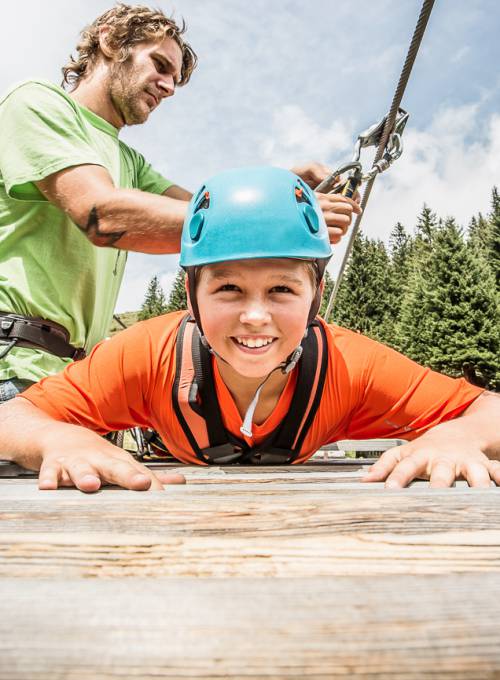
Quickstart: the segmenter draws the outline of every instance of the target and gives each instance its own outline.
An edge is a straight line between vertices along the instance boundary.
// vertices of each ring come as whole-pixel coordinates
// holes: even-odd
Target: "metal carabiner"
[[[410,115],[403,109],[399,108],[393,130],[390,135],[383,156],[371,169],[368,173],[364,174],[360,160],[362,149],[372,146],[379,147],[388,116],[385,117],[359,134],[355,146],[352,160],[340,166],[330,175],[317,186],[315,190],[324,193],[336,193],[352,198],[360,184],[370,180],[378,174],[388,169],[392,163],[402,155],[403,145],[401,136]],[[336,184],[338,177],[349,170],[350,174],[345,182]]]

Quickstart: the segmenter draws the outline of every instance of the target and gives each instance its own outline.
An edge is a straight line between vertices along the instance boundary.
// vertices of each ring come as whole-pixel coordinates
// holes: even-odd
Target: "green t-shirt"
[[[59,323],[69,331],[71,344],[89,350],[107,334],[123,274],[127,253],[121,250],[94,246],[66,214],[45,199],[34,183],[53,173],[72,166],[87,164],[100,165],[108,170],[116,186],[162,194],[172,183],[153,170],[141,155],[118,139],[118,130],[106,121],[73,100],[59,87],[45,81],[27,81],[16,86],[0,99],[0,310],[48,319]],[[60,370],[69,362],[42,351],[26,348],[14,348],[0,363],[0,380],[16,377],[35,381]]]

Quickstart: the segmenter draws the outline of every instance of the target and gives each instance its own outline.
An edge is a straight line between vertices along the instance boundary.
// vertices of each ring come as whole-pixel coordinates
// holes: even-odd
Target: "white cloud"
[[[337,120],[328,128],[324,129],[302,109],[296,105],[284,105],[273,113],[273,127],[269,135],[262,139],[260,146],[262,155],[268,163],[287,167],[294,164],[300,158],[305,159],[324,160],[331,156],[335,156],[349,147],[352,139],[352,125],[343,120]]]
[[[471,48],[469,45],[465,45],[462,47],[456,52],[452,55],[450,60],[452,63],[456,63],[461,62],[468,56],[471,50]]]

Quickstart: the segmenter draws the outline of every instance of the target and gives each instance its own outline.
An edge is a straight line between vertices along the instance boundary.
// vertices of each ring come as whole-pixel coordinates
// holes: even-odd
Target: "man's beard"
[[[114,106],[122,118],[125,125],[132,125],[144,123],[147,119],[149,115],[149,111],[144,105],[143,94],[144,96],[144,89],[140,84],[136,72],[132,63],[123,62],[114,65],[110,73],[110,96]]]

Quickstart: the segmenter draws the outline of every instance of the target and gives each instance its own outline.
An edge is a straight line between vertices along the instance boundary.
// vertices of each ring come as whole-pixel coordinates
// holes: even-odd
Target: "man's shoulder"
[[[73,102],[63,88],[47,80],[41,79],[29,79],[14,84],[4,93],[0,97],[0,106],[7,101],[15,101],[31,103],[41,98],[45,101],[53,100],[54,101],[64,101],[70,104],[74,108]]]

